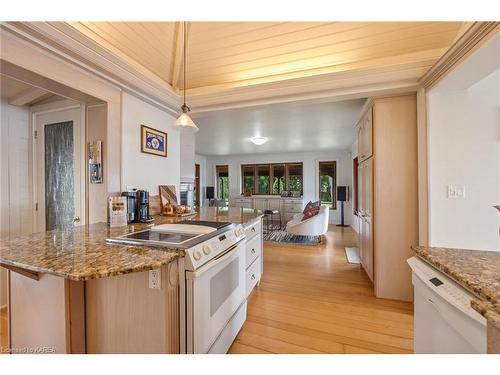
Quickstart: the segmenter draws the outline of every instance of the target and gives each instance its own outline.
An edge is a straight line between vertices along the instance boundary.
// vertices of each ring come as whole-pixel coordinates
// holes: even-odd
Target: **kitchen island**
[[[418,246],[413,248],[418,256],[454,280],[477,297],[477,299],[471,301],[471,307],[487,318],[487,329],[488,353],[500,353],[500,252],[430,247]]]
[[[10,345],[12,352],[36,350],[61,353],[179,353],[179,281],[177,263],[179,258],[184,256],[183,251],[175,248],[162,248],[108,244],[105,239],[146,229],[149,225],[171,223],[183,220],[195,220],[229,222],[245,225],[261,219],[260,211],[237,208],[213,208],[209,207],[190,217],[155,217],[154,224],[133,224],[118,228],[109,228],[105,223],[101,223],[64,230],[54,230],[0,241],[0,265],[10,270],[9,279]],[[160,270],[160,289],[149,288],[149,270]]]

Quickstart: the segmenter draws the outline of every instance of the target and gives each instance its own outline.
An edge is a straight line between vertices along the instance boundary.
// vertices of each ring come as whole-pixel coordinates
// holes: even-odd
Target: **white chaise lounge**
[[[317,236],[325,234],[328,230],[329,214],[329,208],[325,206],[321,206],[318,214],[303,221],[302,222],[303,214],[301,213],[294,215],[293,219],[287,223],[286,229],[288,233],[296,235],[315,235]]]

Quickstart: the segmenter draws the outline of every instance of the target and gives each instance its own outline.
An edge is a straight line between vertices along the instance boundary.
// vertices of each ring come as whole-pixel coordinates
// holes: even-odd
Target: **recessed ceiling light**
[[[268,140],[268,138],[262,137],[255,137],[251,138],[251,140],[255,145],[260,145],[258,146],[265,144]]]

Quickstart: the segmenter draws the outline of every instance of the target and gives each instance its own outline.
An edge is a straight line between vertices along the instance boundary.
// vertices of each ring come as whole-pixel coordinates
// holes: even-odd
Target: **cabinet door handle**
[[[252,226],[251,231],[254,232],[256,231],[254,226],[253,228]]]
[[[255,278],[255,274],[253,274],[252,273],[251,280],[255,280],[256,276]]]
[[[255,254],[255,250],[256,249],[252,248],[251,253],[254,254]]]

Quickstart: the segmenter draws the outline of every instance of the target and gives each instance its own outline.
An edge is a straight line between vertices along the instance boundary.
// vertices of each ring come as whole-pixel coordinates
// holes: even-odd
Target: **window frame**
[[[329,210],[336,210],[337,208],[337,190],[336,192],[337,186],[337,161],[335,160],[320,160],[317,165],[318,169],[317,170],[317,176],[318,186],[317,190],[318,194],[318,199],[320,203],[321,204],[322,204],[321,197],[321,164],[332,164],[333,162],[334,167],[334,171],[332,191],[332,206]]]
[[[229,171],[229,166],[227,165],[216,165],[216,177],[217,195],[217,199],[225,200],[229,200],[230,198],[230,190]],[[219,174],[222,169],[224,169],[227,174],[228,190],[228,194],[227,198],[223,198],[222,195],[223,193],[219,187]]]
[[[289,191],[289,166],[296,166],[300,165],[301,175],[301,189],[300,193],[303,197],[304,185],[304,177],[303,162],[279,162],[275,163],[263,163],[241,164],[240,168],[241,178],[241,194],[244,194],[245,187],[244,170],[248,168],[253,168],[253,177],[254,181],[252,195],[268,195],[281,196],[281,193],[273,193],[272,188],[274,166],[284,167],[285,177],[285,186],[284,191]],[[268,167],[269,172],[268,175],[269,176],[268,191],[267,193],[258,193],[258,167]]]

